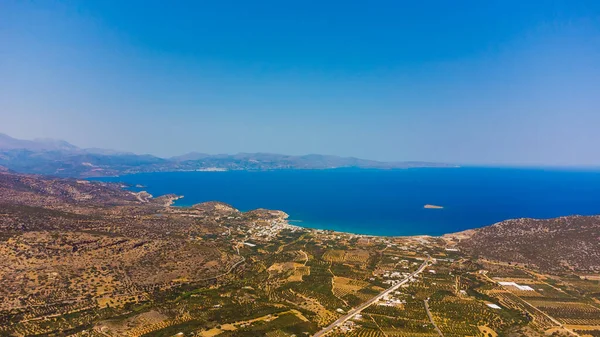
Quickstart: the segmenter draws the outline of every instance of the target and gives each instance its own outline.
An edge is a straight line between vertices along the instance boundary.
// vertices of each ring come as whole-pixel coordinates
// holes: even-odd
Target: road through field
[[[433,318],[433,317],[429,309],[428,300],[427,298],[425,301],[424,299],[424,305],[429,319],[431,323],[434,327],[436,331],[440,337],[444,337],[443,333],[441,331],[434,321]]]
[[[376,302],[380,299],[396,290],[401,286],[409,281],[413,277],[421,273],[427,267],[429,262],[432,260],[429,256],[420,266],[417,270],[409,275],[398,283],[385,290],[378,295],[374,297],[366,302],[351,310],[345,315],[341,317],[331,324],[325,328],[313,335],[313,337],[320,337],[325,335],[333,330],[353,317],[358,314],[371,305]]]

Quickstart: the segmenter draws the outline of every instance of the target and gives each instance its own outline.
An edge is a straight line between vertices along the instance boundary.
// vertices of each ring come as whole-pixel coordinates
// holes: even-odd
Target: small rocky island
[[[441,209],[445,208],[443,206],[428,204],[424,205],[424,208],[427,209]]]

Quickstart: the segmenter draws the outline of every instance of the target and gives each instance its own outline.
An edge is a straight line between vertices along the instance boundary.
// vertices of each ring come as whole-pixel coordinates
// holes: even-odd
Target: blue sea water
[[[375,235],[439,235],[488,225],[507,219],[524,217],[545,218],[576,214],[585,215],[600,214],[600,171],[580,171],[500,168],[431,168],[400,170],[360,170],[356,169],[316,170],[288,170],[253,172],[246,171],[147,173],[100,179],[104,181],[124,182],[130,185],[142,184],[143,189],[156,196],[171,193],[185,196],[175,205],[184,206],[211,200],[226,202],[243,211],[259,208],[279,209],[288,213],[295,224],[306,227]],[[441,205],[444,209],[423,209],[425,204]]]

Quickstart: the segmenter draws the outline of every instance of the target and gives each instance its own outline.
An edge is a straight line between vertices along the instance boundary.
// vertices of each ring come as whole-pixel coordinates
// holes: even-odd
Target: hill
[[[559,272],[567,271],[592,272],[600,272],[600,216],[568,216],[550,219],[534,219],[526,218],[503,221],[490,226],[445,236],[459,242],[457,246],[466,253],[486,259],[508,263],[525,265],[542,271]]]

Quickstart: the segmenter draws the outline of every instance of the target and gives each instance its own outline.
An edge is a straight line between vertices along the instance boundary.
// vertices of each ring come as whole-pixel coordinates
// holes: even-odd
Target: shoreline
[[[509,218],[485,225],[479,227],[463,229],[458,231],[445,233],[437,235],[427,234],[399,235],[387,235],[371,234],[357,233],[337,230],[308,227],[295,224],[296,223],[303,223],[305,220],[297,219],[285,219],[286,225],[314,232],[324,232],[342,235],[347,235],[364,238],[436,238],[441,239],[453,237],[461,237],[471,235],[475,230],[500,224],[506,221],[525,220],[543,220],[556,219],[568,217],[587,217],[600,216],[600,213],[589,215],[573,214],[544,218],[525,217],[513,218]],[[214,202],[216,201],[207,201],[191,205],[180,206],[174,205],[174,201],[166,207],[185,209],[208,202]],[[184,198],[184,196],[176,195],[171,195],[173,200],[179,200]],[[239,211],[244,213],[252,211],[257,209],[251,209],[253,210]],[[281,210],[273,210],[276,211],[285,212]],[[230,205],[233,209],[238,209]],[[217,201],[216,202],[222,203],[224,202]],[[156,197],[150,197],[154,199]]]
[[[181,170],[151,171],[129,172],[122,172],[114,174],[100,175],[92,175],[66,176],[66,178],[91,179],[114,178],[118,178],[124,176],[143,174],[162,173],[182,173],[199,172],[203,173],[208,172],[261,172],[284,171],[323,171],[346,170],[373,171],[400,171],[420,169],[448,169],[469,168],[469,166],[451,165],[446,166],[425,166],[395,167],[387,168],[383,167],[379,168],[359,167],[334,167],[312,168],[304,168],[300,167],[294,168],[281,168],[259,169],[249,169],[245,168],[241,169],[213,167],[197,169]],[[480,167],[485,168],[485,166]]]
[[[460,200],[440,197],[436,194],[423,193],[412,199],[399,199],[391,196],[387,199],[382,199],[383,205],[356,209],[351,208],[362,198],[351,198],[349,204],[344,203],[345,199],[335,200],[335,192],[330,197],[334,198],[330,207],[326,209],[309,203],[299,203],[296,207],[295,199],[303,197],[311,197],[303,189],[298,196],[293,196],[294,190],[275,190],[280,198],[290,193],[289,199],[284,202],[275,202],[271,196],[256,200],[252,199],[252,191],[246,188],[240,196],[221,193],[212,193],[210,189],[196,195],[193,188],[177,188],[177,184],[171,187],[168,180],[170,176],[152,176],[148,178],[90,178],[86,180],[110,184],[127,184],[121,188],[131,191],[140,192],[138,184],[142,184],[158,196],[168,194],[172,191],[178,191],[191,197],[183,201],[173,200],[172,207],[190,207],[202,201],[225,200],[232,204],[242,206],[241,211],[249,211],[255,208],[263,208],[291,210],[289,224],[307,229],[324,231],[369,237],[441,237],[469,230],[482,228],[509,220],[526,219],[537,219],[541,220],[580,215],[589,216],[600,214],[598,208],[588,202],[589,195],[582,199],[583,203],[574,204],[568,200],[564,205],[557,203],[556,197],[548,197],[546,202],[531,200],[533,209],[525,209],[522,205],[515,209],[504,207],[497,210],[487,204],[477,203],[465,204]],[[219,182],[229,184],[229,180],[252,179],[248,176],[238,176],[234,178],[220,176],[215,178]],[[185,182],[195,176],[176,176],[175,182],[185,187]],[[198,181],[211,182],[213,178],[206,176]],[[470,207],[475,207],[471,216]],[[316,176],[325,179],[330,176]],[[522,199],[526,204],[530,199]],[[427,204],[428,200],[437,204]],[[210,182],[208,187],[215,188]],[[437,174],[428,172],[429,176]],[[378,199],[368,202],[376,203]],[[248,170],[237,170],[241,173]],[[479,211],[478,206],[484,207]],[[267,183],[273,179],[268,178]]]
[[[474,229],[468,229],[450,233],[446,233],[439,235],[424,234],[404,235],[389,235],[367,234],[327,229],[308,227],[295,224],[296,223],[303,223],[305,220],[295,219],[285,219],[286,225],[310,231],[321,232],[336,233],[342,235],[348,235],[360,237],[379,238],[441,238],[446,235],[468,231]],[[207,201],[189,205],[175,205],[175,201],[185,198],[181,195],[166,194],[166,195],[150,198],[154,199],[166,196],[170,196],[169,199],[174,201],[164,206],[171,208],[188,209],[204,203],[215,202],[226,204],[235,209],[243,213],[250,212],[261,208],[254,209],[243,211],[239,210],[232,205],[219,201]],[[271,210],[274,211],[286,212],[281,210]],[[135,195],[137,193],[127,190]],[[139,191],[142,192],[148,192],[144,191]]]
[[[220,168],[219,167],[200,169],[180,170],[151,171],[129,172],[121,172],[113,174],[99,175],[88,175],[84,174],[75,176],[71,175],[58,176],[54,174],[40,173],[30,173],[33,174],[38,174],[46,176],[55,176],[61,178],[67,178],[93,180],[108,178],[117,178],[127,176],[143,174],[164,173],[217,172],[225,173],[228,172],[262,172],[285,171],[324,171],[345,170],[368,171],[380,171],[384,172],[391,171],[401,171],[425,169],[425,170],[436,169],[485,169],[508,170],[533,171],[547,171],[570,172],[591,172],[600,173],[600,167],[596,166],[513,166],[509,165],[505,166],[473,165],[450,165],[446,166],[420,166],[400,168],[368,168],[346,167],[305,168],[283,168],[261,169],[242,169]],[[22,171],[17,173],[27,174]]]

